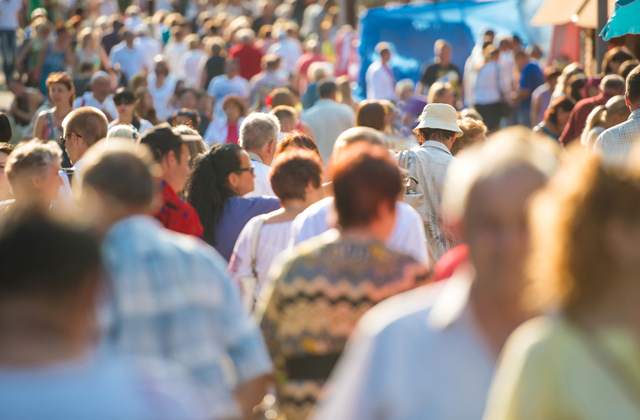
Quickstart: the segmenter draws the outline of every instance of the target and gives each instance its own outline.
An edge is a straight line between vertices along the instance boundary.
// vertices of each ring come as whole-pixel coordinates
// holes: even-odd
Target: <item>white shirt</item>
[[[164,53],[165,58],[169,66],[170,71],[171,75],[180,80],[183,76],[179,67],[179,63],[180,63],[183,55],[187,52],[188,48],[183,42],[177,42],[172,40],[165,46]]]
[[[187,87],[192,87],[199,89],[201,81],[202,72],[204,68],[204,64],[209,56],[204,51],[200,50],[189,50],[183,55],[179,64],[180,72],[183,76]]]
[[[102,111],[109,113],[112,119],[118,118],[118,113],[114,103],[111,94],[102,102],[100,102],[94,97],[93,92],[86,92],[80,97],[75,99],[73,106],[74,110],[75,109],[85,106],[90,106],[98,109]]]
[[[410,255],[426,267],[430,266],[424,225],[420,216],[411,206],[403,202],[396,202],[396,220],[392,231],[385,244],[392,249]],[[334,207],[334,197],[327,197],[311,205],[297,216],[292,223],[289,246],[293,247],[299,243],[323,233],[334,227],[337,219]]]
[[[390,100],[394,99],[395,93],[395,80],[389,68],[384,66],[381,61],[376,61],[370,65],[365,76],[366,83],[367,99],[383,99]]]
[[[144,62],[144,53],[134,45],[132,49],[127,48],[126,44],[124,41],[113,47],[109,56],[112,66],[118,63],[129,81],[137,74],[143,71],[145,65]]]
[[[422,287],[390,298],[376,306],[364,315],[348,342],[342,355],[328,382],[326,398],[320,401],[312,420],[326,419],[337,420],[424,420],[478,420],[482,417],[496,361],[479,330],[468,300],[471,282],[467,273],[457,275],[446,281]]]
[[[176,81],[170,74],[165,80],[163,85],[159,88],[156,87],[156,76],[154,72],[147,77],[148,85],[148,89],[152,95],[158,119],[163,120],[167,120],[172,116],[173,110],[169,102],[170,99],[174,92],[176,84]]]
[[[347,105],[339,104],[331,99],[320,99],[315,105],[307,110],[302,119],[311,127],[317,145],[321,156],[326,164],[332,154],[334,144],[339,135],[346,130],[353,127],[355,123],[355,113],[353,109]]]
[[[254,183],[254,189],[252,192],[245,194],[244,198],[264,196],[276,197],[271,185],[270,178],[270,174],[271,168],[263,163],[259,156],[252,152],[248,152],[249,156],[251,159],[251,163],[254,167],[254,172],[255,176]]]
[[[303,53],[299,42],[289,37],[287,37],[272,45],[268,48],[267,53],[278,55],[281,59],[281,68],[289,74],[293,74],[295,69],[295,64],[298,59]]]
[[[226,141],[228,133],[228,128],[226,114],[221,117],[216,119],[209,124],[205,133],[203,139],[208,148],[214,144],[219,143],[223,143]],[[238,139],[239,137],[239,131],[242,124],[244,118],[240,118],[237,123],[238,133]]]
[[[212,78],[207,90],[207,94],[215,99],[214,114],[216,119],[225,115],[222,106],[225,97],[232,94],[238,95],[244,99],[248,99],[250,93],[249,84],[247,80],[239,76],[229,79],[225,74]]]
[[[132,16],[127,18],[126,18],[124,22],[124,25],[127,29],[134,30],[139,26],[143,24],[143,20],[140,17],[136,16]]]
[[[134,40],[134,46],[140,49],[143,53],[145,66],[147,67],[148,71],[152,71],[154,69],[155,61],[154,63],[155,56],[162,53],[162,43],[155,39],[148,36],[139,37]]]
[[[472,82],[475,104],[484,105],[497,103],[501,101],[501,91],[502,87],[500,83],[501,75],[500,65],[496,62],[489,62],[481,67],[479,70],[472,75]]]
[[[18,18],[18,14],[22,7],[22,0],[0,0],[0,30],[11,31],[15,31],[19,28]]]

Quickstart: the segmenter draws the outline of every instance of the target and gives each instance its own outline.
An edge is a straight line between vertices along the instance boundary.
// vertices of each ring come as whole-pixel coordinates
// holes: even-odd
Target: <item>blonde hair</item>
[[[49,165],[60,164],[62,159],[62,151],[59,146],[55,141],[43,142],[36,139],[31,141],[20,143],[8,157],[5,171],[7,177],[13,188],[19,183],[26,181],[30,176],[44,176],[49,169]]]
[[[435,82],[430,86],[427,96],[427,103],[430,104],[439,103],[440,99],[447,91],[451,91],[453,94],[453,88],[451,84],[447,82],[446,83],[440,82]]]

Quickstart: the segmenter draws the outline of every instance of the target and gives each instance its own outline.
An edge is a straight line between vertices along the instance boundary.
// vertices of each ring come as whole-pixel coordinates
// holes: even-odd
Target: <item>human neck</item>
[[[264,150],[262,151],[258,151],[252,150],[250,152],[258,156],[261,160],[264,165],[270,166],[273,159],[272,157],[267,154]]]
[[[104,95],[101,94],[97,95],[96,96],[96,92],[93,92],[93,96],[98,102],[102,103],[107,98],[108,94]]]
[[[65,116],[71,111],[71,106],[68,104],[63,104],[59,105],[56,105],[54,110],[53,112],[55,115],[60,117]]]
[[[131,115],[119,115],[118,118],[118,122],[125,125],[132,124],[133,120],[133,114],[129,114]]]
[[[633,112],[639,109],[640,109],[640,100],[639,102],[632,104],[629,105],[629,108],[631,112]]]
[[[371,226],[353,227],[343,231],[342,236],[352,239],[361,240],[376,240],[382,242],[386,242],[386,235],[374,224],[369,225]]]
[[[164,74],[156,74],[156,86],[157,88],[161,88],[164,84],[164,82],[167,76]]]

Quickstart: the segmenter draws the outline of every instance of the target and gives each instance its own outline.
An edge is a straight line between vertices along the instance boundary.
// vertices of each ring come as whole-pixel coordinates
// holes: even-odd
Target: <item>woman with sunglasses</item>
[[[257,197],[245,198],[244,195],[254,190],[254,169],[248,154],[239,145],[228,143],[216,144],[206,153],[199,156],[192,173],[187,188],[187,200],[196,210],[203,225],[205,241],[211,245],[228,261],[231,256],[236,241],[240,233],[248,221],[256,216],[274,211],[280,208],[280,202],[277,198]]]
[[[117,125],[132,125],[142,135],[154,126],[149,121],[142,119],[136,114],[135,109],[138,101],[130,90],[124,87],[120,87],[116,91],[113,97],[113,100],[118,113],[118,118],[113,121],[109,124],[109,129]]]

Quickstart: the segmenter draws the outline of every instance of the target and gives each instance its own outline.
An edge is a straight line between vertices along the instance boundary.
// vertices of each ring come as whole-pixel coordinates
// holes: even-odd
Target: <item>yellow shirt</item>
[[[640,420],[640,349],[634,337],[624,329],[609,328],[600,330],[592,340],[573,324],[562,318],[540,317],[527,322],[516,330],[508,340],[500,360],[491,389],[484,420]],[[604,350],[608,361],[614,360],[615,369],[599,355],[598,348]],[[594,350],[593,339],[598,340]]]

